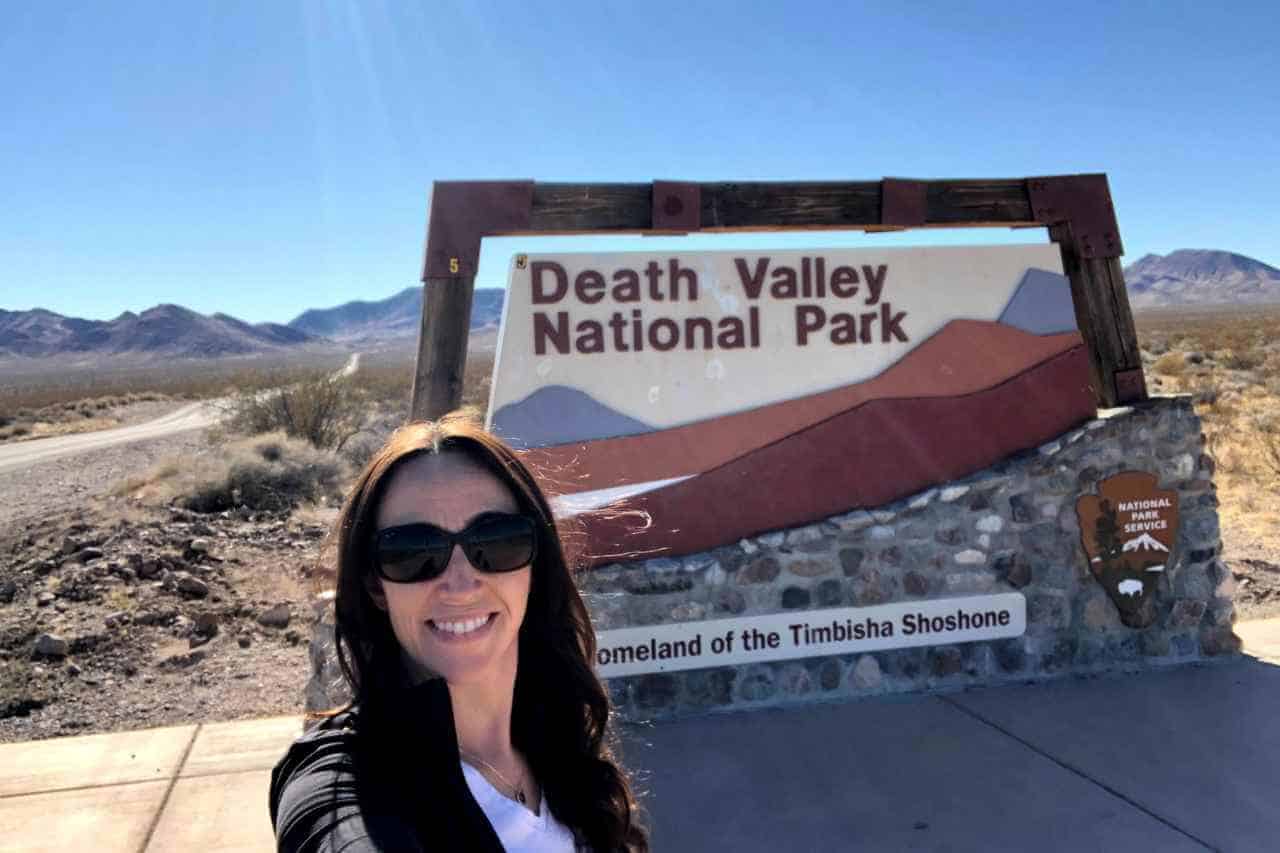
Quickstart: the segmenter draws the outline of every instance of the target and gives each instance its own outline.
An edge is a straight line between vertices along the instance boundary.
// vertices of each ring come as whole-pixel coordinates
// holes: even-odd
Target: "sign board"
[[[792,251],[522,255],[513,258],[490,402],[490,428],[517,446],[560,494],[559,511],[570,514],[625,499],[631,516],[589,518],[589,552],[595,562],[643,554],[702,551],[762,531],[799,525],[858,506],[877,505],[968,473],[1061,432],[1095,413],[1088,361],[1056,245]]]
[[[1127,471],[1100,481],[1097,495],[1083,495],[1076,502],[1082,542],[1091,573],[1103,587],[1118,609],[1125,625],[1136,628],[1147,627],[1155,619],[1154,595],[1159,575],[1165,570],[1177,538],[1178,516],[1177,490],[1160,490],[1156,475],[1138,471]]]
[[[797,611],[759,616],[685,623],[670,623],[597,632],[597,673],[603,678],[861,652],[883,649],[970,642],[1021,636],[1026,628],[1025,597],[1019,593],[1004,593],[996,595],[897,603],[870,607]]]

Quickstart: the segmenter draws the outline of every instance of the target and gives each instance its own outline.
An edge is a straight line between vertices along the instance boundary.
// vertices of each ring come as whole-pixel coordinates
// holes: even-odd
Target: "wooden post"
[[[423,311],[419,342],[419,352],[413,386],[411,419],[416,420],[433,420],[459,407],[461,403],[475,276],[448,278],[429,278],[424,281]]]
[[[534,190],[533,181],[490,181],[472,182],[448,181],[433,183],[423,274],[424,290],[423,309],[411,404],[412,420],[435,419],[457,408],[461,404],[475,276],[478,270],[481,240],[484,236],[528,230]]]
[[[1049,225],[1050,238],[1058,244],[1062,254],[1063,268],[1070,282],[1079,330],[1089,350],[1092,382],[1101,407],[1113,407],[1146,399],[1145,384],[1142,380],[1140,355],[1131,311],[1118,258],[1082,258],[1068,224]]]

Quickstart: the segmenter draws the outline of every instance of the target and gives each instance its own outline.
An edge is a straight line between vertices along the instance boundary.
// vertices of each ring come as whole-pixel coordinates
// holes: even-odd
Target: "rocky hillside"
[[[1163,256],[1150,253],[1124,269],[1131,304],[1134,308],[1188,305],[1280,303],[1280,270],[1248,257],[1224,251],[1182,249]]]
[[[43,309],[14,312],[0,310],[0,356],[44,357],[70,353],[98,355],[141,354],[175,357],[210,357],[245,354],[283,349],[316,341],[315,336],[302,330],[271,323],[250,324],[225,314],[202,315],[180,306],[165,304],[140,313],[125,312],[111,321],[95,321],[63,316]]]
[[[362,342],[416,337],[420,328],[422,312],[422,288],[414,286],[406,289],[386,299],[374,302],[354,301],[333,308],[308,310],[290,322],[289,326],[294,329],[344,342]],[[474,291],[472,306],[471,329],[496,327],[500,320],[505,290],[498,288],[479,288]]]

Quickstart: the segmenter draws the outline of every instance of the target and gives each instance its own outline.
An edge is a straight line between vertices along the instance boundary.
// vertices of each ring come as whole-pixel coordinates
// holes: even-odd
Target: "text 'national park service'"
[[[891,273],[888,264],[828,266],[825,257],[802,257],[797,265],[776,264],[770,256],[734,258],[734,268],[745,303],[745,314],[664,316],[663,304],[698,302],[701,287],[696,270],[683,266],[678,257],[651,261],[639,269],[624,267],[611,270],[583,269],[571,278],[564,266],[554,261],[536,260],[529,263],[534,347],[536,355],[687,350],[729,350],[761,347],[760,303],[770,300],[793,303],[794,341],[798,347],[823,338],[836,345],[875,345],[910,341],[904,323],[909,312],[895,311],[884,293]],[[574,317],[573,303],[581,305],[613,304],[619,307],[606,319]],[[844,299],[843,310],[834,311],[815,300]]]

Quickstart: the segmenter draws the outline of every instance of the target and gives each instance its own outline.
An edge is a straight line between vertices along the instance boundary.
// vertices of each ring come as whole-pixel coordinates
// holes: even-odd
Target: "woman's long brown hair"
[[[435,422],[415,422],[400,428],[367,464],[345,502],[338,523],[335,636],[339,665],[351,689],[352,703],[324,714],[334,714],[355,704],[372,705],[404,682],[400,648],[386,613],[375,605],[365,587],[378,506],[394,471],[408,458],[428,453],[461,452],[488,469],[511,490],[521,511],[536,519],[540,531],[526,614],[518,636],[518,665],[513,704],[512,737],[538,779],[552,812],[595,851],[648,851],[648,842],[625,771],[614,757],[609,737],[610,700],[591,666],[597,645],[588,613],[570,573],[560,535],[545,496],[527,467],[508,446],[487,432],[467,415],[453,414]]]

